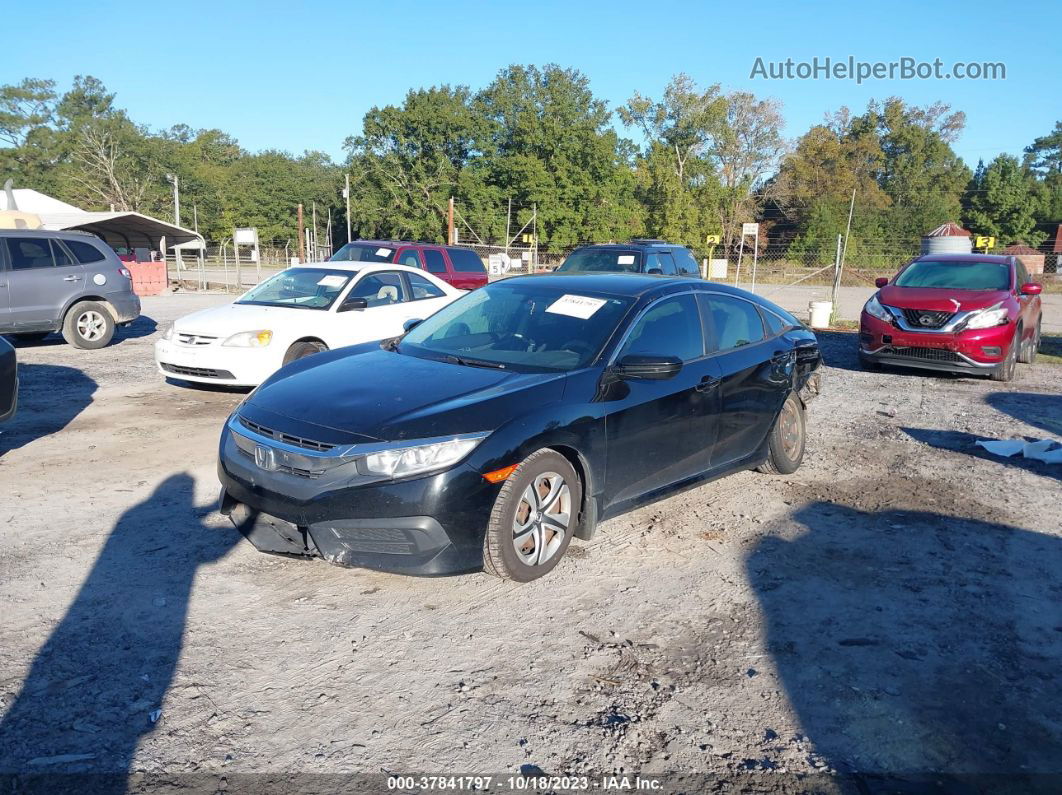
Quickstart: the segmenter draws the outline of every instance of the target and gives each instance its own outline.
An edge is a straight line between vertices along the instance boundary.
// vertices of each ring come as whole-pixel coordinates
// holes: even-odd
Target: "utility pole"
[[[447,245],[454,245],[454,200],[451,195],[448,205],[448,226]]]
[[[352,237],[351,224],[350,199],[350,180],[349,171],[345,175],[345,183],[344,196],[346,204],[346,227],[347,243],[351,242]]]
[[[312,220],[311,253],[312,261],[317,262],[318,258],[317,229],[316,202],[312,201]]]
[[[843,268],[850,232],[854,210],[854,204],[856,192],[856,188],[853,188],[846,230],[844,240],[844,244],[841,259],[841,267]]]
[[[304,230],[303,226],[304,222],[303,213],[303,206],[300,202],[297,207],[298,241],[298,252],[299,262],[303,264],[306,260],[305,258],[304,239]]]
[[[180,216],[179,191],[179,179],[177,174],[167,174],[166,177],[171,183],[173,187],[174,213],[174,219],[175,226],[180,227],[181,223]],[[183,264],[181,258],[180,249],[175,249],[175,258],[179,275]],[[165,251],[162,252],[165,259]]]
[[[537,271],[538,265],[538,261],[537,257],[538,251],[537,224],[537,203],[533,203],[532,230],[532,244],[533,248],[532,257],[532,272]]]

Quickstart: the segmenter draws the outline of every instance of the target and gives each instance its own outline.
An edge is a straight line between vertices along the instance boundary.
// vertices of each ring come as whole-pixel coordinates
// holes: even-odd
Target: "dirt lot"
[[[401,772],[476,773],[702,772],[730,779],[753,775],[761,790],[802,786],[793,775],[827,772],[873,774],[1062,774],[1062,467],[991,458],[973,446],[975,438],[1062,437],[1062,365],[1022,366],[1014,384],[931,375],[860,372],[851,334],[821,334],[827,361],[823,394],[811,407],[806,465],[789,478],[746,472],[607,522],[592,543],[574,542],[566,560],[546,579],[521,587],[482,575],[418,580],[260,555],[212,512],[218,428],[241,395],[169,385],[155,374],[150,347],[166,322],[224,297],[176,295],[144,301],[145,316],[105,350],[84,353],[54,341],[19,349],[23,380],[19,415],[0,435],[0,773],[143,772],[181,789],[188,774]]]

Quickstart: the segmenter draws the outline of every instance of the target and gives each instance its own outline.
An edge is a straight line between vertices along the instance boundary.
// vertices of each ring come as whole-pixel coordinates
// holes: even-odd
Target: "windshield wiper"
[[[445,360],[449,362],[465,366],[480,367],[494,369],[506,369],[505,365],[501,363],[475,359],[466,358],[451,354],[447,354]]]

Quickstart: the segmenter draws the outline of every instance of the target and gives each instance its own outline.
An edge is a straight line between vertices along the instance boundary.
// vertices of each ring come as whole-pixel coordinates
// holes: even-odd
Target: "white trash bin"
[[[810,326],[815,329],[825,329],[829,327],[832,313],[833,305],[831,301],[815,301],[810,303],[809,307],[810,317]]]

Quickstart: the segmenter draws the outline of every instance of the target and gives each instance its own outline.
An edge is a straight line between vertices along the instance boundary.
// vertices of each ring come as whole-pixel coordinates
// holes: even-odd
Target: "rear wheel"
[[[1021,338],[1021,328],[1017,329],[1010,345],[1005,359],[991,374],[991,379],[995,381],[1004,382],[1012,381],[1015,375],[1015,364],[1018,358],[1018,352],[1022,345]]]
[[[768,445],[768,458],[757,470],[769,474],[791,474],[799,468],[804,454],[806,438],[806,429],[803,409],[796,394],[790,393],[770,434]]]
[[[67,313],[63,323],[62,334],[68,344],[81,349],[98,349],[106,346],[112,340],[115,330],[115,323],[113,317],[107,307],[100,303],[91,301],[84,301],[73,306]]]
[[[549,449],[541,449],[525,459],[505,482],[495,502],[483,543],[484,570],[493,575],[518,582],[528,582],[546,574],[557,565],[570,543],[582,500],[582,484],[577,473],[565,457]]]
[[[1022,363],[1030,364],[1035,361],[1041,339],[1041,322],[1038,320],[1034,333],[1021,349],[1018,355],[1018,361]]]
[[[317,353],[324,352],[328,350],[327,346],[323,343],[318,341],[304,341],[294,343],[288,350],[285,355],[283,362],[285,365],[297,360]]]

